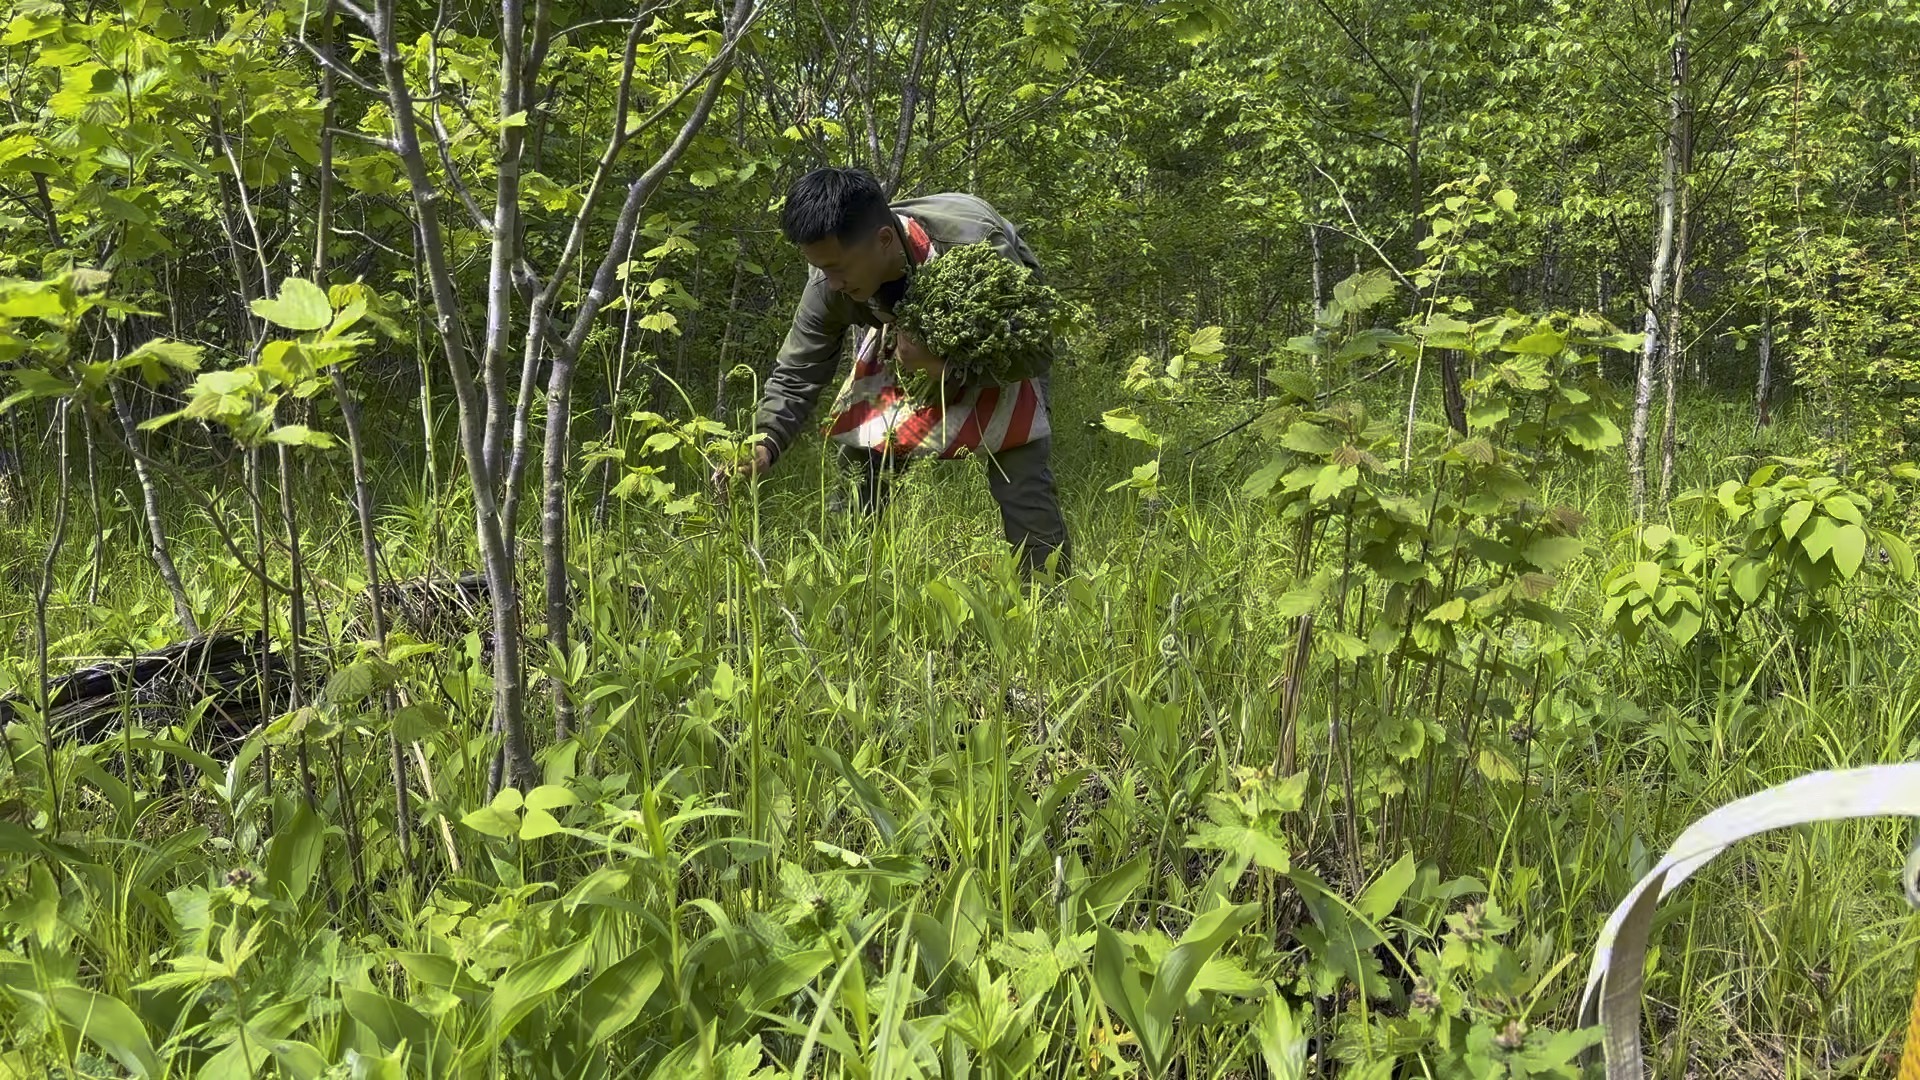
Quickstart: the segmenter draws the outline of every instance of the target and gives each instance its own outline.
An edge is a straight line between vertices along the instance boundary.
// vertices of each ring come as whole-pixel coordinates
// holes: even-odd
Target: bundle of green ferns
[[[990,243],[957,245],[923,265],[914,275],[910,288],[895,310],[898,328],[921,342],[931,354],[945,361],[948,383],[963,386],[1014,383],[1049,372],[1056,353],[1055,317],[1060,303],[1057,292],[1039,281],[1031,269],[1002,255]],[[937,386],[924,372],[900,370],[902,387],[918,401],[938,400]]]

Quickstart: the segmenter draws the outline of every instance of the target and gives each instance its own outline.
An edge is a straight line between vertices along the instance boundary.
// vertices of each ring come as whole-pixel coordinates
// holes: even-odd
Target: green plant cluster
[[[1040,281],[1030,268],[1004,257],[988,243],[962,244],[927,262],[916,274],[896,312],[901,330],[914,336],[946,364],[949,381],[965,385],[1014,383],[1049,372],[1056,354],[1055,314],[1060,304],[1057,292]],[[931,397],[933,388],[924,377],[902,373],[903,385],[918,399]]]

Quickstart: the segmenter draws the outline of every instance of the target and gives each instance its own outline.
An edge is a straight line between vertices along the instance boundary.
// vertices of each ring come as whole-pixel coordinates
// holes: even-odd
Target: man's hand
[[[904,368],[925,373],[937,383],[945,380],[946,366],[944,361],[932,355],[920,341],[912,335],[902,331],[896,335],[896,355]]]
[[[737,479],[751,480],[765,473],[771,468],[773,454],[770,446],[763,442],[754,445],[748,458],[730,467],[724,466],[717,468],[712,475],[711,480],[716,500],[724,503],[729,496],[731,483]]]

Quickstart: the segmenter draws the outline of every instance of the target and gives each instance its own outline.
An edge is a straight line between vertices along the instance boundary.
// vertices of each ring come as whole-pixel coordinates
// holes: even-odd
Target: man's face
[[[856,302],[866,302],[884,285],[903,276],[902,258],[896,232],[892,227],[882,227],[863,239],[843,244],[838,238],[830,236],[800,248],[807,263],[825,273],[829,287]]]

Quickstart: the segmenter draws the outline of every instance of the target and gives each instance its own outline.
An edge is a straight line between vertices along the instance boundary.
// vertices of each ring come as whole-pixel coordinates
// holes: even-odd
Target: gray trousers
[[[1006,540],[1014,547],[1024,570],[1043,569],[1051,557],[1058,553],[1057,571],[1069,572],[1070,541],[1050,468],[1050,438],[1044,438],[994,454],[984,454],[990,491],[1000,509]],[[880,451],[841,445],[841,459],[854,469],[859,485],[859,501],[862,511],[876,516],[884,512],[889,500],[890,476],[904,470],[911,459],[884,455]]]

